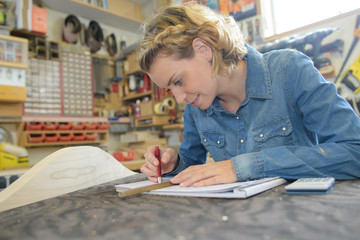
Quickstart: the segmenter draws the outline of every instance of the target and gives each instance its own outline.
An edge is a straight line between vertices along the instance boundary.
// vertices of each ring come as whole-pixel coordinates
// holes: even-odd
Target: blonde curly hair
[[[214,75],[219,74],[230,74],[237,64],[245,55],[247,51],[243,37],[238,26],[232,17],[222,15],[215,12],[203,5],[191,3],[183,6],[168,6],[159,11],[152,20],[143,25],[143,37],[138,46],[138,61],[142,71],[148,72],[155,58],[159,53],[163,53],[169,56],[173,56],[179,59],[187,58],[191,58],[194,53],[192,43],[195,38],[200,38],[213,50],[212,67],[212,72]]]

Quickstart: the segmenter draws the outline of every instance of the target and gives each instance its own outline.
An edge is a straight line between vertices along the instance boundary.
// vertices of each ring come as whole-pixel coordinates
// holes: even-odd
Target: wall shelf
[[[138,29],[143,21],[141,18],[135,18],[131,12],[125,13],[120,13],[116,12],[92,5],[88,3],[78,0],[41,0],[50,8],[59,11],[83,17],[92,20],[98,21],[100,25],[103,24],[134,32]]]

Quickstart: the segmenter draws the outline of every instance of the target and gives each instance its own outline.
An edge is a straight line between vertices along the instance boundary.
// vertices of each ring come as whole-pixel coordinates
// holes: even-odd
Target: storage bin
[[[98,123],[96,122],[86,122],[85,125],[85,130],[92,130],[97,129],[98,125]]]
[[[97,129],[101,130],[105,130],[109,128],[109,122],[99,122],[98,125]]]
[[[45,133],[44,142],[57,142],[59,138],[59,133],[47,133],[46,135]]]
[[[42,130],[42,129],[44,125],[44,123],[42,122],[26,122],[26,124],[25,129],[28,130]]]
[[[64,142],[69,142],[71,141],[73,137],[73,133],[60,133],[59,136],[59,141]]]
[[[70,122],[59,122],[58,125],[58,130],[70,130],[72,126],[72,123]]]
[[[43,142],[45,135],[41,133],[42,134],[29,134],[28,137],[28,142],[31,143],[38,143]]]
[[[96,133],[86,133],[86,138],[84,139],[91,141],[95,141],[97,138],[98,134]]]
[[[76,130],[83,130],[85,126],[85,122],[73,122],[71,128],[71,129]]]
[[[44,122],[43,127],[44,130],[56,130],[58,126],[58,122]]]
[[[86,137],[86,133],[74,133],[73,136],[72,141],[84,141]]]

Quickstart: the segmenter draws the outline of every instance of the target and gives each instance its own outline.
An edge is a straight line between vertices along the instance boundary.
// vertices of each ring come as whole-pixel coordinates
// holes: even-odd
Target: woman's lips
[[[197,95],[195,99],[191,104],[195,107],[197,107],[199,103],[199,95]]]

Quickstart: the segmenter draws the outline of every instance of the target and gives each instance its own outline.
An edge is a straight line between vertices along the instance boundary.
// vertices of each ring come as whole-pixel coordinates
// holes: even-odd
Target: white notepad
[[[147,192],[144,194],[151,194],[164,195],[177,196],[198,197],[221,198],[247,198],[254,195],[275,187],[285,183],[287,181],[279,177],[273,178],[266,178],[258,180],[249,181],[243,182],[239,182],[228,184],[222,184],[203,187],[181,187],[178,185],[176,185]],[[116,190],[118,191],[146,186],[155,184],[147,179],[146,181],[134,182],[135,183],[123,184],[115,185]]]

